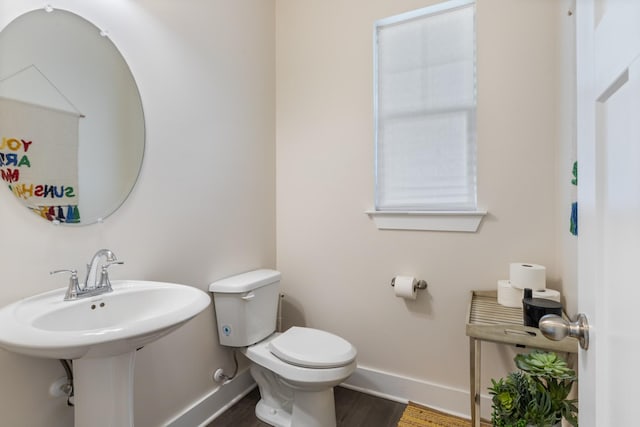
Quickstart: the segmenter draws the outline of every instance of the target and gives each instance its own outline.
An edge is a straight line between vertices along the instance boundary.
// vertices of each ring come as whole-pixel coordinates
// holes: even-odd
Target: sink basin
[[[114,280],[112,284],[113,292],[101,295],[70,301],[63,301],[66,289],[62,288],[23,299],[0,309],[0,346],[11,351],[32,356],[61,359],[98,358],[127,353],[143,346],[173,331],[205,309],[210,303],[210,296],[199,289],[183,285],[150,281]]]
[[[66,287],[23,299],[0,309],[0,346],[10,351],[32,356],[59,359],[73,359],[74,425],[78,427],[133,427],[133,378],[136,350],[178,328],[206,308],[210,302],[210,296],[199,289],[183,285],[159,282],[123,280],[111,282],[113,291],[105,294],[64,302]]]

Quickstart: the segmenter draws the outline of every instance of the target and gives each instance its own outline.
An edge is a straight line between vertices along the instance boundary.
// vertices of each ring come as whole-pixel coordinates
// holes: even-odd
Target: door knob
[[[589,327],[587,318],[583,313],[578,314],[575,322],[570,322],[557,315],[546,315],[542,317],[539,323],[539,328],[543,335],[549,339],[558,341],[568,336],[577,338],[582,349],[587,350],[589,345]]]

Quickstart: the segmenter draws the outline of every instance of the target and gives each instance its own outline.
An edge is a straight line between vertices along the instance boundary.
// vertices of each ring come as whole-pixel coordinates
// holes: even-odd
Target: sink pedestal
[[[75,404],[74,409],[75,427],[109,427],[113,426],[124,427],[133,427],[133,389],[135,350],[123,354],[107,357],[73,359],[74,388]]]

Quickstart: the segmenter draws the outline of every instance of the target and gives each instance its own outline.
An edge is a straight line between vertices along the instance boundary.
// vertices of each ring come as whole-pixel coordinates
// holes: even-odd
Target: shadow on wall
[[[293,326],[307,327],[303,308],[301,303],[297,300],[289,295],[281,294],[279,311],[280,309],[278,328],[279,331],[284,331]]]
[[[404,298],[403,300],[407,310],[414,316],[424,318],[432,318],[432,303],[433,297],[429,292],[429,288],[421,290],[418,290],[417,295],[415,300],[408,299]]]

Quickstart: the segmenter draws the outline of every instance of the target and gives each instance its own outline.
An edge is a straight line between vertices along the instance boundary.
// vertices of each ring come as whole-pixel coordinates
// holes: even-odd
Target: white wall
[[[562,50],[563,27],[568,24],[566,2],[515,0],[477,1],[478,43],[478,159],[479,206],[490,211],[477,234],[378,230],[363,211],[373,207],[372,36],[374,20],[435,3],[431,0],[355,0],[347,2],[339,0],[310,1],[278,0],[276,4],[277,152],[277,258],[286,296],[285,324],[300,323],[332,331],[351,341],[358,349],[359,366],[429,383],[435,386],[469,392],[469,353],[464,320],[471,289],[495,289],[497,280],[507,278],[509,262],[526,261],[547,265],[548,286],[559,289],[562,284],[561,264],[564,250],[557,234],[567,220],[569,211],[560,208],[558,157],[567,130],[561,92],[562,57],[571,53]],[[483,345],[483,390],[490,379],[512,369],[513,350],[489,344]],[[429,282],[428,290],[409,302],[394,297],[389,282],[395,274],[414,275]],[[575,288],[565,295],[567,301],[575,300]]]
[[[112,270],[112,278],[131,278],[178,282],[206,290],[209,282],[244,270],[275,265],[274,42],[274,2],[261,0],[184,0],[179,2],[164,0],[89,2],[77,0],[50,1],[54,7],[73,11],[109,32],[111,38],[126,59],[139,86],[146,116],[147,146],[140,180],[124,206],[102,224],[75,228],[56,227],[27,212],[6,190],[0,191],[0,233],[2,241],[0,305],[66,284],[64,277],[49,277],[49,270],[73,267],[80,269],[98,248],[110,247],[126,264]],[[213,308],[208,309],[181,329],[138,352],[135,381],[135,421],[137,427],[157,427],[215,388],[208,374],[217,367],[233,368],[229,352],[219,347],[215,334]],[[0,424],[15,427],[59,427],[72,425],[72,412],[61,398],[48,397],[48,384],[65,374],[57,361],[18,356],[2,350],[0,354]],[[35,0],[0,0],[0,29],[21,13],[45,4]]]

